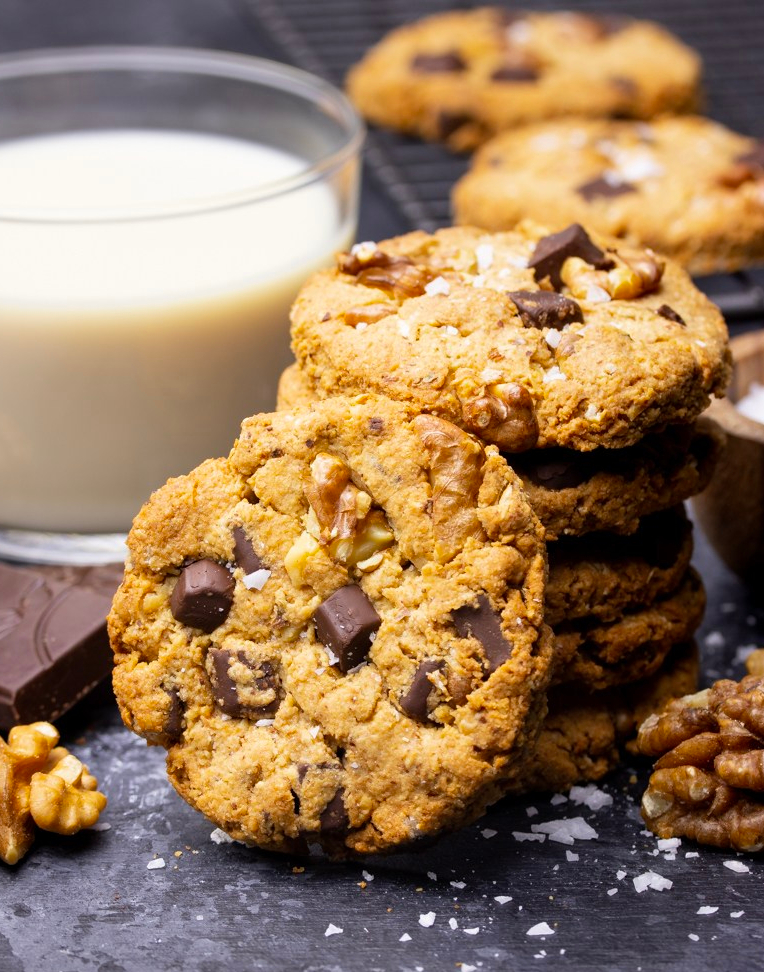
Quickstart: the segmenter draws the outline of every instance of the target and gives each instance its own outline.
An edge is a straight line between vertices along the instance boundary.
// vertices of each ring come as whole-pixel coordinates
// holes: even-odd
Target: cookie
[[[605,234],[630,238],[675,259],[697,274],[736,270],[764,259],[764,143],[737,134],[703,117],[668,117],[649,122],[570,119],[532,125],[499,135],[475,154],[470,171],[454,187],[452,198],[455,221],[495,231],[512,228],[524,218],[555,222],[557,229],[576,221]]]
[[[495,8],[441,13],[394,30],[373,47],[347,75],[347,92],[361,113],[371,122],[445,143],[457,150],[470,150],[496,133],[524,123],[562,116],[651,118],[660,113],[691,111],[699,104],[700,61],[697,55],[672,35],[654,23],[616,16],[568,12],[536,13]]]
[[[583,618],[594,618],[602,622],[614,621],[624,613],[636,611],[671,593],[678,587],[689,567],[693,549],[691,525],[682,506],[644,518],[633,535],[624,537],[608,533],[595,533],[583,538],[567,538],[548,544],[549,572],[546,594],[546,621],[553,626]]]
[[[663,707],[670,698],[696,691],[699,670],[699,653],[695,643],[674,647],[659,670],[651,676],[620,688],[580,695],[573,698],[564,687],[553,690],[549,697],[549,711],[535,748],[528,758],[524,772],[508,789],[513,793],[544,792],[565,792],[574,784],[598,781],[622,762],[624,750],[634,754],[637,729],[647,716]]]
[[[633,250],[612,239],[589,234],[578,224],[554,234],[527,222],[511,232],[492,234],[468,227],[447,228],[431,235],[419,231],[377,244],[363,242],[339,257],[337,268],[316,273],[305,284],[292,307],[292,339],[295,356],[320,395],[377,392],[443,417],[512,453],[555,446],[587,451],[598,447],[625,448],[671,423],[691,422],[726,385],[730,371],[726,326],[717,308],[695,287],[685,272],[670,260],[665,264],[648,251]]]
[[[643,517],[669,508],[703,491],[709,483],[726,439],[721,429],[711,418],[704,416],[691,425],[676,425],[647,436],[633,446],[621,449],[599,449],[584,453],[562,447],[504,455],[520,477],[534,511],[544,526],[548,540],[578,536],[595,531],[629,534],[637,530]],[[313,384],[304,371],[296,363],[285,370],[279,381],[278,409],[282,410],[316,401],[319,386]]]
[[[699,575],[691,567],[677,591],[641,610],[624,615],[616,621],[604,624],[589,620],[555,625],[553,629],[557,649],[554,680],[555,684],[576,683],[590,690],[601,690],[630,683],[651,675],[660,667],[670,650],[676,645],[690,640],[701,623],[705,607],[705,594]]]
[[[168,775],[181,796],[235,838],[270,850],[300,852],[314,842],[336,857],[386,851],[458,826],[475,817],[498,795],[541,725],[552,661],[552,637],[542,621],[546,559],[541,530],[516,477],[497,452],[440,419],[372,395],[351,400],[336,398],[305,409],[248,418],[229,458],[208,461],[155,493],[133,523],[126,574],[108,621],[115,657],[114,689],[126,724],[150,742],[166,746]]]

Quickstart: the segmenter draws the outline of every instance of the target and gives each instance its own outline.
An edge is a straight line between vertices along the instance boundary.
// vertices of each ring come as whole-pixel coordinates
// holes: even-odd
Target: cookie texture
[[[552,690],[549,697],[549,711],[535,748],[529,756],[523,773],[509,788],[512,793],[543,791],[564,792],[575,784],[599,780],[621,763],[624,751],[635,752],[637,728],[649,716],[660,709],[674,696],[695,692],[699,670],[699,651],[693,642],[673,649],[659,670],[649,677],[618,688],[588,693],[572,692],[564,686]]]
[[[681,112],[697,108],[699,99],[700,60],[694,52],[657,24],[622,17],[569,12],[535,13],[496,7],[437,14],[388,33],[348,74],[347,91],[362,114],[376,124],[444,142],[458,150],[470,150],[493,134],[526,122],[566,116],[650,118],[664,112]]]
[[[525,218],[542,220],[559,229],[575,221],[612,236],[627,237],[675,259],[697,274],[736,270],[764,259],[764,144],[734,132],[706,118],[676,116],[645,122],[567,119],[533,125],[498,135],[475,154],[470,171],[455,185],[452,196],[455,221],[495,231],[509,229]]]
[[[156,492],[136,518],[128,540],[129,562],[108,623],[115,655],[114,687],[124,721],[151,743],[166,746],[168,775],[182,796],[235,838],[272,850],[300,852],[315,842],[335,856],[386,851],[461,825],[499,796],[540,727],[553,656],[551,637],[542,620],[546,565],[542,531],[514,474],[497,452],[445,421],[382,398],[363,396],[351,400],[339,397],[305,409],[248,418],[228,459],[210,460]]]
[[[651,675],[658,669],[674,646],[691,640],[702,619],[705,606],[705,594],[699,575],[691,568],[677,590],[641,610],[625,614],[616,621],[604,624],[589,620],[555,625],[554,630],[557,650],[554,683],[578,683],[590,690],[600,690],[627,684]]]
[[[546,594],[546,621],[553,626],[582,618],[595,618],[603,622],[616,621],[621,615],[646,607],[677,589],[689,568],[693,545],[691,525],[682,506],[644,518],[633,535],[624,537],[609,533],[596,533],[583,538],[570,538],[548,544],[549,572]]]
[[[513,231],[491,234],[469,227],[446,228],[432,235],[416,232],[377,244],[364,242],[339,258],[337,267],[311,276],[292,308],[292,340],[296,358],[320,396],[374,391],[440,416],[513,453],[558,446],[586,452],[597,447],[624,448],[671,423],[690,423],[726,385],[730,371],[726,326],[717,308],[697,290],[680,266],[573,225],[556,234],[526,222]]]

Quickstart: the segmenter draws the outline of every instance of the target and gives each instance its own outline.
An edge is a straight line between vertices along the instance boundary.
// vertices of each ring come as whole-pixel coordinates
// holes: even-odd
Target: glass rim
[[[0,91],[5,80],[51,74],[89,72],[153,70],[159,72],[226,78],[265,86],[292,94],[314,104],[338,122],[346,135],[341,145],[293,175],[232,192],[204,196],[182,203],[152,204],[139,209],[114,207],[93,213],[71,210],[0,208],[0,222],[59,225],[96,223],[103,224],[156,220],[197,215],[239,207],[277,197],[300,189],[322,179],[359,154],[366,134],[364,123],[350,101],[341,90],[322,78],[288,64],[239,53],[192,48],[136,45],[95,45],[32,50],[0,55]],[[24,137],[45,137],[44,133]]]

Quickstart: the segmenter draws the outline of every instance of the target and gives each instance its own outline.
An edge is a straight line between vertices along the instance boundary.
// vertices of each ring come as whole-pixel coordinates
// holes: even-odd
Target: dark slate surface
[[[548,795],[499,804],[480,823],[422,853],[351,864],[289,860],[209,839],[213,827],[176,797],[163,773],[163,755],[124,730],[106,685],[60,722],[64,741],[91,766],[111,800],[102,820],[109,828],[67,839],[44,834],[19,867],[0,869],[0,972],[102,972],[264,970],[423,972],[517,970],[552,966],[567,970],[674,970],[747,972],[762,966],[764,925],[764,860],[682,844],[672,861],[643,830],[637,809],[648,767],[629,765],[600,784],[614,804],[596,811],[566,803],[553,805]],[[301,30],[310,15],[326,8],[326,46],[342,37],[344,9],[377,33],[408,10],[433,8],[430,0],[415,3],[336,0],[128,0],[4,0],[0,7],[0,49],[91,43],[154,43],[225,48],[266,55],[308,59],[323,47],[307,45]],[[711,59],[716,94],[710,100],[718,116],[760,135],[764,68],[752,65],[761,48],[760,5],[751,1],[644,3],[591,3],[591,7],[644,11],[667,20]],[[747,646],[764,644],[764,592],[744,588],[697,536],[696,564],[709,588],[709,607],[702,633],[704,681],[743,674],[741,658]],[[381,191],[386,174],[367,176],[359,237],[383,237],[410,225],[406,207]],[[512,832],[528,832],[532,823],[583,815],[599,837],[572,845],[517,841]],[[651,869],[673,882],[671,890],[636,892],[632,879]],[[529,928],[546,921],[554,934],[530,938]],[[742,861],[749,870],[741,874],[724,866],[730,860]],[[147,870],[157,855],[167,863],[163,869]],[[420,925],[420,916],[435,913],[431,927]],[[404,186],[397,198],[418,201]],[[709,916],[697,914],[705,906],[719,909]],[[326,937],[330,923],[343,932]]]

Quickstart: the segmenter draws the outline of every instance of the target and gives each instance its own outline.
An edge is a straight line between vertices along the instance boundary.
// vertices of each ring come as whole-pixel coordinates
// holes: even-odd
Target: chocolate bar
[[[16,724],[56,719],[111,673],[112,661],[105,621],[114,594],[122,577],[122,566],[88,567],[24,567],[0,563],[0,729],[7,729]]]

